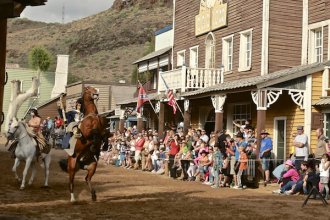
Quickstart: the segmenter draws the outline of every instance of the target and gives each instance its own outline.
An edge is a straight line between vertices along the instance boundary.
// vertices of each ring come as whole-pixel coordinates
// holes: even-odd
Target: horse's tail
[[[59,161],[59,165],[64,172],[68,172],[67,167],[68,163],[67,159],[63,159]]]

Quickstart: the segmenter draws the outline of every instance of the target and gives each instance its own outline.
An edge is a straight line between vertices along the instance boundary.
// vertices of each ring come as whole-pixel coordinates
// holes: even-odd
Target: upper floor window
[[[194,46],[196,47],[191,47],[190,50],[190,59],[189,66],[192,68],[197,68],[198,66],[198,46]]]
[[[213,33],[209,33],[207,36],[205,43],[206,44],[205,57],[205,68],[215,68],[215,38]]]
[[[225,72],[232,71],[233,65],[233,36],[235,35],[231,35],[231,36],[226,37],[222,39],[222,46],[223,44],[222,53],[222,62],[224,66],[224,70]]]
[[[240,43],[239,62],[239,71],[246,71],[251,69],[252,55],[252,30],[254,29],[250,29],[240,33]]]
[[[311,30],[310,31],[310,40],[309,45],[310,43],[309,50],[309,63],[319,62],[323,62],[323,27]]]
[[[322,62],[323,44],[322,29],[321,29],[314,31],[315,39],[315,46],[314,46],[316,62]]]
[[[185,65],[185,50],[183,50],[178,52],[177,53],[177,67],[183,66],[184,63]]]

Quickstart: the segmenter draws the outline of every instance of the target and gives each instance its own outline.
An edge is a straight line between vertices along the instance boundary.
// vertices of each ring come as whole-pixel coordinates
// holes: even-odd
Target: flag
[[[145,91],[143,87],[144,86],[140,86],[138,95],[137,108],[137,112],[140,113],[140,110],[142,106],[145,102],[149,101],[149,100]]]
[[[167,94],[168,104],[169,105],[173,107],[173,113],[176,114],[176,101],[174,97],[173,90],[167,90]]]

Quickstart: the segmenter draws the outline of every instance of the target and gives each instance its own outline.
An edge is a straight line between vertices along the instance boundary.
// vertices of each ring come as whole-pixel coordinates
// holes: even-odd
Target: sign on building
[[[195,17],[195,34],[196,36],[201,35],[220,28],[227,26],[227,10],[228,8],[227,3],[222,3],[222,0],[201,0],[200,6],[200,10],[199,14]]]

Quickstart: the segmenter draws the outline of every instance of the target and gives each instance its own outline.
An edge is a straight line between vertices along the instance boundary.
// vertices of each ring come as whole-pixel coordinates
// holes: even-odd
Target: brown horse
[[[80,131],[82,135],[81,137],[77,139],[73,155],[68,157],[67,164],[67,170],[69,174],[69,185],[71,196],[71,202],[75,202],[74,192],[73,194],[74,186],[74,178],[77,171],[81,168],[87,170],[87,174],[85,178],[90,190],[93,202],[96,200],[96,193],[91,183],[91,179],[95,172],[97,167],[97,163],[100,151],[101,144],[105,131],[104,120],[98,114],[97,108],[94,102],[94,100],[98,98],[98,90],[92,87],[88,86],[84,90],[82,97],[82,112],[84,115],[80,125]]]

